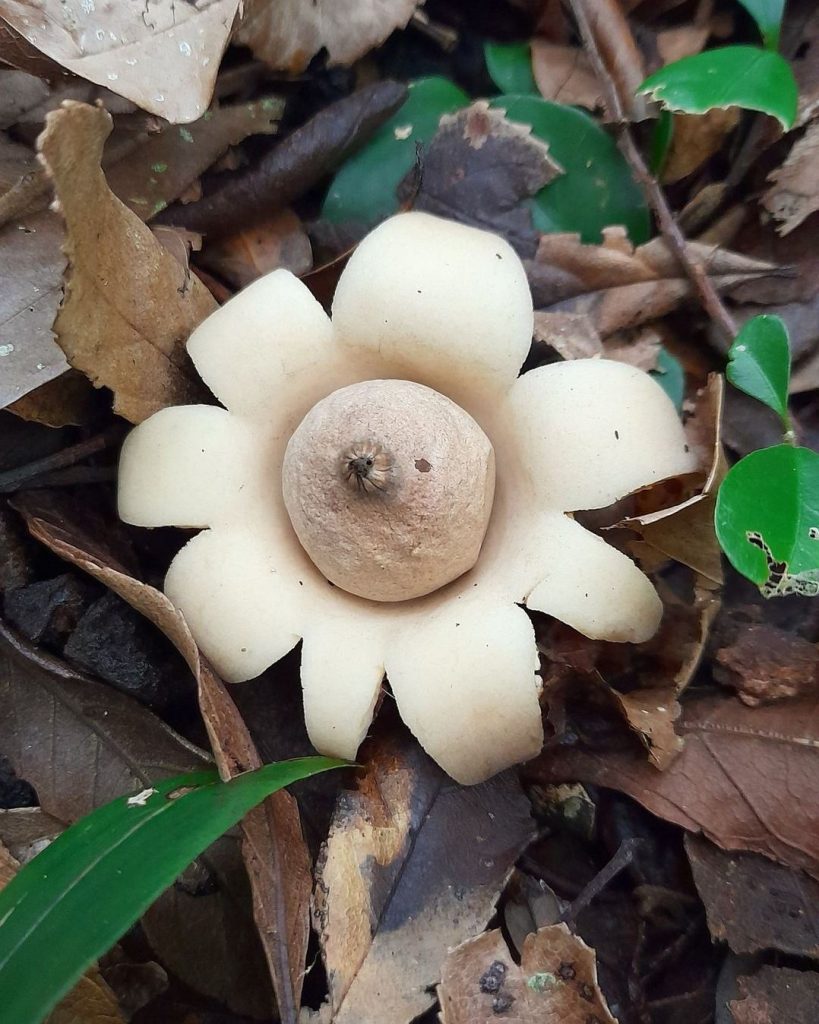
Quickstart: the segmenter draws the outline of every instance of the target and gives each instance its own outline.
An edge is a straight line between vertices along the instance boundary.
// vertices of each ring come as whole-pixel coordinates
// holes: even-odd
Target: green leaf
[[[685,373],[682,363],[661,346],[657,358],[657,368],[649,373],[666,392],[679,412],[682,408],[685,390]]]
[[[637,92],[648,93],[670,110],[702,114],[710,109],[734,106],[761,111],[777,118],[786,130],[792,127],[796,116],[798,91],[791,67],[778,53],[749,46],[732,46],[710,50],[683,58],[666,66],[647,78]]]
[[[448,80],[437,76],[418,80],[410,84],[408,98],[401,108],[381,127],[367,144],[343,164],[333,179],[323,205],[322,216],[332,223],[352,222],[370,226],[396,212],[398,208],[397,187],[416,160],[416,144],[429,142],[437,130],[441,116],[460,109],[469,104],[469,96]]]
[[[650,143],[649,165],[652,172],[655,176],[660,176],[669,153],[674,133],[674,123],[673,114],[666,109],[660,111],[652,132]]]
[[[524,94],[531,93],[537,95],[538,91],[532,71],[532,63],[531,48],[528,42],[508,44],[484,42],[484,54],[488,72],[493,81],[502,93]]]
[[[578,232],[585,243],[599,243],[602,229],[612,225],[624,225],[635,245],[646,241],[650,234],[650,216],[641,190],[633,179],[629,168],[613,140],[591,116],[574,108],[531,96],[501,96],[492,100],[490,105],[504,109],[509,120],[531,125],[533,134],[549,144],[549,153],[565,171],[530,200],[535,228],[544,232]]]
[[[734,567],[758,585],[767,597],[794,593],[816,596],[819,592],[819,454],[809,449],[784,444],[751,453],[732,467],[720,486],[715,511],[715,526],[720,545]]]
[[[778,413],[785,424],[789,426],[788,401],[790,370],[790,350],[786,325],[779,317],[771,315],[754,316],[743,326],[729,350],[726,377],[735,387],[768,406]]]
[[[194,858],[268,795],[297,780],[344,764],[332,759],[315,757],[268,765],[223,784],[215,771],[197,772],[165,780],[135,797],[115,799],[76,823],[22,869],[0,893],[0,1019],[15,1024],[39,1024],[94,960],[107,951]]]
[[[767,48],[774,51],[778,50],[781,26],[784,10],[785,0],[739,0],[742,6],[749,12],[756,22]]]

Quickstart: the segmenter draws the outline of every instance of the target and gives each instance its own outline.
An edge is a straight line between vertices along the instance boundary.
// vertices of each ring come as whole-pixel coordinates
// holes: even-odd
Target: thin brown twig
[[[634,139],[615,84],[600,54],[587,4],[582,0],[568,0],[585,49],[601,86],[608,114],[616,129],[618,146],[645,194],[648,202],[655,214],[662,235],[689,280],[696,295],[709,316],[732,341],[736,337],[737,327],[702,264],[691,256],[684,236],[657,180],[650,171]]]
[[[0,473],[0,494],[12,493],[39,480],[47,474],[70,467],[119,443],[124,433],[123,427],[117,424],[103,432],[69,447],[62,449],[55,453]]]

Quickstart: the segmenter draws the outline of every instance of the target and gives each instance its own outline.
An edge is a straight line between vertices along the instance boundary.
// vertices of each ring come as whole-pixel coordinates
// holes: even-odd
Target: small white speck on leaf
[[[158,791],[154,788],[148,788],[127,799],[127,807],[144,807],[150,797]]]
[[[393,133],[396,140],[402,141],[407,139],[412,134],[413,128],[413,124],[407,124],[409,125],[396,126]]]
[[[4,357],[11,354],[14,350],[14,345],[10,343],[0,345],[0,357]]]

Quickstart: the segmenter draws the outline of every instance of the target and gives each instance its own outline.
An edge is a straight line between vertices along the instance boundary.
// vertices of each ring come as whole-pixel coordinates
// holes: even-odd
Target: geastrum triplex
[[[164,587],[217,671],[234,683],[255,677],[303,640],[301,667],[306,721],[312,743],[323,753],[352,759],[369,727],[385,673],[403,719],[432,757],[458,782],[474,783],[538,753],[542,743],[535,636],[526,608],[550,614],[593,638],[640,642],[656,632],[663,609],[653,586],[629,558],[572,520],[570,512],[604,507],[640,486],[695,468],[678,416],[666,394],[646,373],[618,362],[590,359],[545,366],[518,376],[532,339],[533,309],[524,269],[514,251],[496,235],[420,213],[403,213],[382,224],[360,243],[339,280],[330,319],[302,282],[279,269],[244,290],[194,330],[187,348],[200,375],[225,408],[201,405],[163,409],[136,428],[125,442],[120,465],[119,508],[123,520],[141,526],[171,525],[203,528],[172,561]]]

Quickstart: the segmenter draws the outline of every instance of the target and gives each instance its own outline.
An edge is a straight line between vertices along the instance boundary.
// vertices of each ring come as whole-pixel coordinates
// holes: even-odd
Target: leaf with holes
[[[688,113],[700,114],[715,108],[739,107],[759,111],[776,117],[785,129],[791,129],[796,118],[798,91],[791,67],[778,53],[749,46],[730,46],[710,50],[684,58],[667,65],[645,79],[638,92],[649,95],[668,109]]]
[[[0,998],[4,1019],[19,1024],[38,1024],[95,959],[110,948],[184,868],[212,842],[270,794],[295,781],[342,764],[329,758],[308,758],[270,765],[222,784],[216,772],[196,772],[164,780],[134,796],[117,798],[76,823],[27,864],[0,893]]]
[[[735,387],[768,406],[778,413],[787,427],[788,423],[788,400],[790,369],[790,352],[787,327],[779,317],[770,315],[761,315],[752,318],[743,326],[729,350],[726,377]]]
[[[735,568],[758,585],[766,597],[799,594],[810,596],[819,596],[819,454],[809,449],[783,444],[751,453],[732,468],[720,487],[715,512],[716,532],[723,550]]]

